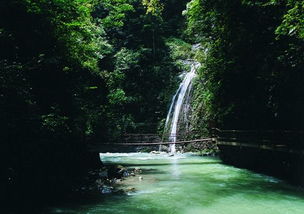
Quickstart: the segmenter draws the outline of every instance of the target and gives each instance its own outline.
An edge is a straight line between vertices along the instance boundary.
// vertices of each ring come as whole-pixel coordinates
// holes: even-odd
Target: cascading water
[[[176,142],[177,136],[176,137],[177,133],[178,124],[180,113],[183,110],[184,114],[184,118],[188,112],[190,101],[190,92],[192,85],[192,81],[196,74],[195,72],[200,65],[200,63],[195,62],[191,62],[191,71],[186,73],[178,89],[172,99],[168,114],[166,119],[165,126],[165,131],[169,130],[169,141],[172,142]],[[170,148],[169,149],[170,153],[175,153],[176,149],[175,144],[170,144]],[[182,109],[182,108],[186,108],[186,109]]]

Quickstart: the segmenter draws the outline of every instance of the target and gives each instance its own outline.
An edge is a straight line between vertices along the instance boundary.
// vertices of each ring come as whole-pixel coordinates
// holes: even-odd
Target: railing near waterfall
[[[112,142],[106,143],[108,142],[101,143],[97,145],[93,148],[90,150],[98,150],[99,148],[104,146],[107,147],[134,146],[134,147],[139,146],[147,146],[170,145],[175,144],[181,146],[183,146],[189,144],[198,144],[196,145],[203,144],[215,144],[216,140],[215,138],[208,137],[204,137],[192,139],[189,138],[190,134],[190,132],[183,132],[178,134],[173,136],[173,135],[168,136],[168,135],[165,137],[157,134],[151,133],[125,133],[121,136],[121,140],[117,142]],[[172,142],[168,141],[168,137],[177,137],[177,141],[176,142]]]
[[[195,148],[203,148],[198,145],[203,145],[206,147],[219,147],[220,150],[229,147],[237,148],[241,150],[244,149],[255,149],[298,154],[304,155],[304,131],[280,130],[227,130],[213,129],[209,137],[203,137],[197,132],[180,132],[175,136],[167,134],[165,135],[161,135],[154,133],[123,133],[120,141],[109,143],[101,143],[95,146],[91,150],[98,150],[105,145],[106,148],[119,147],[132,147],[167,145],[176,144],[182,148],[190,144]],[[167,139],[171,137],[177,137],[177,142],[171,142]]]
[[[234,147],[245,148],[259,149],[275,151],[279,152],[298,153],[304,154],[304,131],[280,130],[227,130],[213,129],[212,132],[211,137],[200,137],[199,133],[195,132],[181,132],[174,136],[169,135],[161,136],[154,134],[125,134],[125,140],[118,145],[130,146],[161,145],[168,145],[173,144],[180,145],[192,143],[204,143],[206,142],[218,145],[220,147],[230,146]],[[165,139],[169,139],[171,137],[177,137],[177,142],[170,142]]]
[[[189,137],[195,133],[192,132],[184,132],[174,135],[170,134],[170,135],[161,136],[156,134],[150,133],[141,134],[139,133],[125,133],[123,136],[123,141],[119,143],[115,143],[115,145],[122,145],[122,146],[126,145],[130,146],[135,145],[133,146],[158,145],[162,145],[179,144],[198,143],[200,142],[215,141],[215,139],[210,137],[200,138],[190,139]],[[173,138],[171,137],[176,137],[178,140],[175,142],[171,142],[166,139]]]
[[[186,132],[180,132],[177,134],[161,134],[163,135],[152,133],[124,133],[122,136],[123,141],[124,143],[137,142],[147,142],[161,141],[165,141],[170,138],[174,137],[178,138],[179,141],[192,140],[199,138],[198,136],[200,136],[198,132],[188,131]]]
[[[293,153],[300,154],[304,154],[304,131],[282,130],[227,130],[213,129],[214,133],[217,140],[217,145],[221,148],[232,146],[233,147],[238,147],[241,149],[249,148],[254,149],[270,150],[271,151]]]

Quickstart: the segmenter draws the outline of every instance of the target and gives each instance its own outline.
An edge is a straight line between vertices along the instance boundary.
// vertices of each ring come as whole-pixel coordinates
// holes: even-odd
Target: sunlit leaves
[[[29,12],[36,14],[43,14],[44,18],[47,20],[54,30],[53,35],[57,38],[58,42],[61,46],[57,47],[62,50],[68,60],[69,58],[70,63],[77,64],[82,67],[95,72],[98,71],[98,59],[103,58],[103,55],[108,54],[111,48],[102,36],[104,35],[102,27],[95,24],[91,16],[91,12],[95,1],[91,0],[80,0],[76,1],[64,0],[53,0],[49,1],[43,0],[38,1],[28,0],[23,0]]]
[[[282,35],[286,35],[299,38],[304,39],[304,1],[300,0],[289,0],[287,4],[288,9],[287,13],[283,16],[283,20],[280,26],[279,25],[275,33]]]
[[[162,12],[164,8],[164,5],[159,1],[161,0],[142,0],[142,4],[146,7],[146,12],[147,14],[151,14],[155,16],[161,16]]]
[[[122,48],[121,50],[116,53],[115,58],[116,58],[115,65],[116,70],[120,70],[123,71],[131,68],[131,66],[133,66],[137,64],[139,59],[140,55],[138,52],[130,50],[126,48]]]
[[[103,10],[107,12],[107,15],[103,18],[101,19],[104,26],[107,27],[119,27],[123,26],[125,17],[126,17],[126,13],[130,11],[135,11],[131,3],[130,5],[130,0],[103,0],[99,3],[102,5],[103,9]]]
[[[125,103],[126,100],[127,102],[127,98],[124,91],[122,89],[116,88],[118,89],[111,90],[108,96],[110,104],[116,104],[121,105]]]
[[[183,60],[190,59],[191,57],[192,52],[191,51],[192,46],[184,41],[180,39],[176,38],[170,38],[166,40],[166,45],[170,48],[170,52],[171,56],[174,60]]]

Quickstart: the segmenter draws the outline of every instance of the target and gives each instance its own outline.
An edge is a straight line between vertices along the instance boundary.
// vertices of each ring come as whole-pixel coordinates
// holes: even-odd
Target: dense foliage
[[[105,142],[117,142],[124,131],[142,131],[155,132],[159,124],[164,120],[171,97],[177,86],[179,72],[188,68],[180,61],[193,57],[202,64],[193,94],[192,117],[192,129],[206,134],[212,127],[232,129],[303,129],[304,85],[304,3],[300,0],[270,0],[266,1],[238,0],[3,0],[0,5],[0,134],[2,145],[2,156],[4,165],[4,193],[7,199],[22,202],[20,209],[31,205],[34,196],[38,199],[42,195],[54,196],[56,192],[70,187],[72,179],[88,165],[87,151],[95,145]],[[200,43],[202,48],[193,51],[192,44]]]
[[[166,5],[157,1],[124,0],[6,0],[0,4],[0,69],[0,81],[1,85],[0,96],[0,118],[2,149],[2,157],[5,161],[4,174],[4,194],[7,199],[20,204],[19,209],[24,209],[43,195],[54,197],[58,190],[63,191],[71,186],[75,176],[87,166],[89,158],[87,152],[91,147],[99,143],[117,141],[122,133],[128,129],[137,129],[138,124],[146,124],[144,129],[155,130],[158,122],[165,117],[168,101],[176,83],[176,74],[179,70],[171,56],[165,40],[169,34],[171,17],[167,16],[168,10]],[[180,22],[175,17],[174,26]]]
[[[195,116],[194,127],[199,129],[205,126],[232,129],[302,129],[304,116],[302,109],[304,105],[304,90],[303,86],[304,76],[303,68],[304,58],[303,52],[304,48],[303,25],[303,1],[253,1],[249,0],[243,1],[235,0],[231,1],[219,0],[214,1],[204,0],[192,0],[188,5],[185,14],[187,18],[187,34],[194,36],[194,41],[201,42],[203,47],[197,57],[203,65],[199,73],[201,78],[197,83],[198,88],[195,92],[194,108]]]

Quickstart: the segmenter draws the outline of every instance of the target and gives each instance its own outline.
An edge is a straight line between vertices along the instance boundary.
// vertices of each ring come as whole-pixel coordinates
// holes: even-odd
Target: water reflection
[[[101,200],[85,204],[74,203],[65,207],[58,207],[54,208],[48,213],[103,214],[111,214],[115,213],[130,214],[197,214],[298,214],[302,214],[304,209],[304,197],[303,193],[279,180],[271,177],[232,167],[221,164],[219,160],[212,158],[196,156],[192,154],[182,154],[170,157],[166,154],[128,153],[130,154],[101,154],[102,160],[106,163],[112,163],[121,164],[133,167],[141,167],[143,180],[139,181],[138,177],[130,177],[124,181],[124,186],[135,188],[135,191],[127,195],[109,195]]]
[[[171,159],[170,164],[171,162],[170,166],[171,164],[170,170],[172,175],[174,179],[179,179],[181,172],[179,168],[178,162],[178,158],[175,156],[174,155]]]

